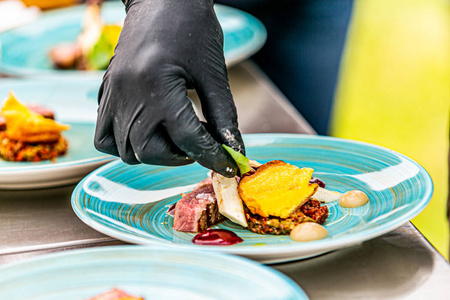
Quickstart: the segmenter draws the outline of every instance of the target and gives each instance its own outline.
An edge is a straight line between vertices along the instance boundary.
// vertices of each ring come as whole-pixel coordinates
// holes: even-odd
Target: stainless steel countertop
[[[411,223],[407,223],[394,231],[364,243],[305,260],[270,266],[287,275],[298,283],[312,299],[423,299],[427,297],[431,299],[450,299],[450,266],[440,254],[434,249]],[[80,221],[73,212],[70,203],[70,198],[74,185],[54,188],[24,191],[0,191],[0,264],[23,260],[28,257],[55,252],[91,247],[121,245],[125,243],[97,232]],[[277,89],[252,62],[248,61],[231,68],[229,73],[231,89],[237,105],[241,131],[245,133],[265,132],[316,133],[312,129]],[[190,94],[196,104],[195,95]]]

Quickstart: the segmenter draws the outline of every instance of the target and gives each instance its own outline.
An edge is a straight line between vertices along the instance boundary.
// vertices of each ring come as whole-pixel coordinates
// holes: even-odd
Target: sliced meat
[[[212,183],[203,182],[190,193],[183,196],[177,203],[175,207],[173,228],[176,230],[186,232],[198,232],[203,231],[216,224],[222,221],[223,217],[219,213],[217,201],[215,197],[214,191]]]
[[[171,216],[173,217],[175,212],[175,208],[177,203],[173,203],[169,208],[166,213]],[[207,184],[212,184],[212,179],[209,177],[208,177],[200,183],[195,187],[198,188],[202,185]],[[185,197],[186,194],[181,194],[182,197]]]
[[[80,46],[76,43],[65,43],[57,46],[51,49],[50,54],[49,52],[50,59],[56,68],[61,69],[75,69],[80,59],[81,53]]]
[[[38,105],[40,104],[30,103],[32,104],[27,104],[27,107],[34,112],[35,112],[41,115],[46,118],[51,119],[55,119],[53,111],[45,107]]]

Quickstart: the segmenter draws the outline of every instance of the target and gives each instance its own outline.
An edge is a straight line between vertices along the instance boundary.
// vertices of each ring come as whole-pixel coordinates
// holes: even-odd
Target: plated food
[[[232,232],[221,229],[211,229],[211,227],[227,219],[257,234],[290,235],[292,240],[305,242],[324,238],[328,236],[327,230],[321,225],[326,221],[329,212],[325,202],[338,200],[343,207],[354,208],[364,205],[369,201],[368,197],[364,192],[356,190],[343,194],[326,190],[324,181],[312,177],[314,170],[310,168],[301,168],[280,160],[270,161],[264,164],[254,161],[250,161],[238,153],[233,153],[233,157],[241,168],[241,177],[227,178],[212,171],[211,177],[204,180],[191,192],[186,194],[174,205],[169,208],[168,214],[174,216],[173,229],[184,232],[198,233],[192,240],[194,244],[207,245],[230,245],[244,241]],[[320,189],[318,196],[322,201],[315,199],[314,195]]]
[[[38,78],[53,78],[62,76],[84,78],[88,75],[98,80],[102,78],[105,70],[93,71],[79,71],[76,65],[71,65],[70,53],[74,53],[74,47],[83,31],[84,25],[83,19],[86,14],[86,5],[82,4],[44,12],[34,22],[0,33],[0,38],[2,46],[2,51],[0,59],[0,69],[7,74],[22,75],[39,75]],[[228,67],[244,60],[259,50],[266,40],[266,31],[263,24],[253,16],[234,8],[216,4],[215,9],[218,19],[222,27],[224,35],[224,53]],[[119,1],[105,1],[101,8],[101,20],[106,26],[123,24],[126,14],[123,3]],[[68,56],[69,60],[68,67],[63,71],[53,63],[50,54],[58,45],[62,47],[61,51],[63,56]],[[102,61],[109,60],[108,50]]]
[[[278,271],[242,257],[195,251],[136,246],[113,246],[78,249],[43,255],[0,266],[0,299],[17,300],[43,299],[48,300],[80,300],[100,296],[123,297],[124,293],[135,298],[125,298],[129,300],[143,299],[147,300],[162,299],[166,300],[195,299],[252,299],[305,300],[309,298],[297,283]],[[103,298],[93,298],[98,300]]]
[[[0,113],[4,120],[4,130],[0,132],[0,157],[5,160],[10,161],[24,161],[37,162],[45,160],[55,161],[57,157],[65,154],[69,147],[68,142],[61,132],[69,129],[68,125],[59,123],[53,120],[54,116],[52,112],[46,109],[35,106],[29,107],[17,100],[14,94],[11,91],[4,102]]]
[[[123,26],[115,24],[105,24],[101,17],[101,12],[102,0],[89,0],[87,4],[83,22],[82,30],[76,40],[70,43],[62,43],[52,48],[48,54],[54,66],[59,69],[94,70],[102,70],[106,69],[112,56]]]
[[[143,300],[145,299],[139,296],[135,296],[131,295],[124,291],[120,289],[115,288],[111,290],[96,296],[88,299],[89,300]]]
[[[284,262],[306,258],[358,244],[386,233],[402,225],[422,211],[430,200],[433,188],[430,177],[420,165],[407,157],[389,149],[369,144],[343,139],[319,136],[288,134],[244,134],[247,156],[261,162],[267,162],[274,157],[292,165],[314,169],[313,176],[326,182],[326,189],[318,188],[313,197],[327,206],[329,213],[323,225],[329,234],[327,238],[305,242],[295,241],[288,235],[257,234],[227,218],[211,229],[223,229],[234,233],[244,241],[228,246],[200,246],[192,243],[192,239],[197,233],[184,232],[173,229],[174,218],[167,214],[167,209],[180,200],[180,193],[191,192],[196,184],[208,177],[203,166],[194,164],[177,168],[145,165],[127,165],[119,161],[112,162],[96,170],[83,179],[74,190],[72,196],[72,207],[81,220],[99,232],[130,243],[203,252],[218,252],[239,255],[266,263]],[[347,208],[339,205],[339,195],[351,190],[362,190],[370,197],[370,203],[356,208]],[[333,201],[326,202],[319,198],[324,195],[334,197]]]
[[[102,153],[95,149],[93,144],[95,129],[96,109],[97,105],[96,96],[100,82],[91,78],[64,80],[48,80],[43,78],[25,79],[11,79],[0,79],[0,109],[4,100],[8,95],[9,91],[14,91],[18,100],[33,111],[38,112],[49,119],[54,118],[58,122],[69,125],[71,129],[62,131],[61,135],[68,141],[68,147],[66,153],[57,157],[56,160],[28,161],[10,161],[0,158],[0,189],[30,189],[60,186],[78,182],[89,173],[100,166],[116,158]],[[6,129],[6,122],[3,117],[3,130]]]

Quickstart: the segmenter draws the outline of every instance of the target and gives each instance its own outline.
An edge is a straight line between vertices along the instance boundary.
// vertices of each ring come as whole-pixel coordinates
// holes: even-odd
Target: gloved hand
[[[235,176],[237,165],[220,144],[225,144],[245,154],[243,141],[237,125],[237,114],[229,87],[227,73],[223,53],[223,34],[213,8],[213,0],[130,0],[127,4],[127,16],[113,57],[104,77],[99,93],[99,104],[95,143],[96,148],[103,152],[121,157],[123,161],[129,164],[141,163],[176,166],[190,163],[194,161],[227,177]],[[207,124],[201,123],[198,119],[187,96],[187,88],[195,88],[200,99]]]

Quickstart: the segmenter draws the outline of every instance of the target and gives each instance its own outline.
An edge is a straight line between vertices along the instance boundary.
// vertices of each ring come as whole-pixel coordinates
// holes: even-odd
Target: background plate
[[[74,300],[87,299],[115,288],[119,288],[133,295],[142,296],[145,300],[156,299],[242,299],[293,300],[308,299],[305,293],[290,279],[279,272],[242,258],[208,253],[156,249],[134,246],[122,246],[72,251],[54,255],[45,256],[0,268],[0,298],[11,300],[37,299],[54,300]]]
[[[180,198],[179,193],[191,189],[191,185],[199,182],[207,176],[207,170],[198,165],[192,165],[174,168],[143,165],[130,166],[117,161],[108,164],[93,172],[80,182],[75,189],[72,196],[72,207],[81,220],[93,228],[103,233],[132,243],[147,244],[205,251],[216,251],[242,255],[266,263],[280,262],[309,257],[337,249],[354,245],[383,234],[400,226],[415,216],[425,208],[431,197],[433,188],[431,179],[424,169],[412,160],[391,150],[364,143],[328,137],[284,134],[257,134],[245,136],[246,148],[248,157],[263,162],[279,159],[301,167],[312,167],[315,171],[313,175],[327,182],[327,189],[343,192],[354,189],[364,190],[370,198],[369,204],[353,209],[341,208],[336,202],[328,203],[330,214],[324,225],[329,233],[329,237],[321,240],[304,243],[292,241],[288,236],[276,236],[255,234],[229,221],[219,224],[218,227],[232,230],[244,239],[243,243],[225,247],[215,246],[198,246],[190,243],[194,234],[174,231],[172,227],[173,218],[166,214],[167,209]],[[165,200],[148,203],[161,198]]]
[[[67,154],[58,158],[55,163],[49,161],[37,162],[8,162],[0,159],[0,188],[7,189],[42,188],[74,183],[78,182],[87,174],[98,167],[112,160],[112,156],[106,155],[96,150],[93,145],[97,104],[96,96],[99,84],[99,80],[80,80],[62,81],[2,79],[0,83],[0,99],[6,98],[9,90],[14,91],[19,100],[25,103],[37,103],[54,111],[56,120],[71,125],[71,129],[62,133],[71,143]]]
[[[81,22],[85,8],[83,5],[76,7],[68,8],[42,14],[40,18],[30,24],[0,34],[1,49],[0,62],[0,69],[6,73],[22,75],[30,75],[38,73],[59,76],[63,74],[79,75],[89,73],[100,77],[105,72],[89,72],[54,70],[47,55],[52,47],[63,42],[74,42],[81,29]],[[266,41],[266,30],[262,23],[252,16],[239,10],[221,5],[215,5],[216,12],[224,33],[224,52],[228,67],[243,60],[258,51]],[[102,16],[106,23],[117,23],[122,22],[125,16],[124,6],[120,1],[105,3],[102,9]]]

